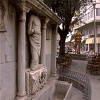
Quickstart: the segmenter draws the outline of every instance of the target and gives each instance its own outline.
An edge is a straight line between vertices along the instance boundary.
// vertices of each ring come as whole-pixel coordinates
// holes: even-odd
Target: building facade
[[[95,47],[94,43],[95,45],[94,40],[94,36],[96,39],[95,38],[96,42],[95,40],[96,44],[96,52],[99,52],[100,50],[100,0],[96,0],[96,1],[97,2],[93,3],[88,4],[83,10],[83,7],[80,8],[80,12],[82,9],[82,14],[80,16],[80,21],[79,19],[77,26],[76,24],[74,29],[80,31],[82,34],[81,46],[81,50],[82,52],[86,51],[90,51],[94,52]]]

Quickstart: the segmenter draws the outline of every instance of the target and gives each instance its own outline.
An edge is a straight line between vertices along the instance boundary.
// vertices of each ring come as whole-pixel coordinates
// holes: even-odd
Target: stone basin
[[[54,98],[51,100],[70,100],[71,93],[72,91],[71,92],[72,86],[73,85],[66,82],[58,81],[56,84],[55,89]]]
[[[35,95],[32,99],[33,100],[70,100],[71,95],[72,91],[72,82],[70,85],[68,82],[58,81],[51,81],[53,82],[48,82],[44,88],[37,93]]]

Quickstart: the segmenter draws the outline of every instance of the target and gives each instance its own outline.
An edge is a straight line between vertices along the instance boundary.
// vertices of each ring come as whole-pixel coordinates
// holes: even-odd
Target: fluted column
[[[42,26],[41,39],[41,58],[40,63],[44,65],[46,65],[46,53],[45,55],[46,49],[46,34],[47,24],[49,21],[48,17],[47,19],[46,17],[43,21],[42,19]]]
[[[25,6],[25,2],[21,2],[21,6],[20,4],[21,8],[21,10],[19,14],[19,18],[18,33],[18,88],[17,95],[16,99],[19,100],[26,100],[27,98],[25,88],[25,37],[26,23],[26,13]]]
[[[52,45],[51,58],[51,73],[52,75],[56,75],[56,70],[57,72],[56,67],[56,57],[57,51],[56,53],[57,49],[57,33],[58,25],[53,25],[52,32]]]

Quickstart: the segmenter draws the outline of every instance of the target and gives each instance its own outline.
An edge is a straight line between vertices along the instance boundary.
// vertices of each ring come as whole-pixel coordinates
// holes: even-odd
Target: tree
[[[69,28],[73,15],[74,17],[75,11],[76,11],[80,8],[81,4],[85,4],[89,1],[91,0],[43,0],[45,4],[46,3],[51,9],[52,7],[53,11],[58,13],[58,17],[59,15],[63,21],[62,26],[63,26],[62,31],[58,26],[58,32],[60,36],[60,42],[59,40],[60,50],[59,55],[62,56],[66,55],[65,54],[65,40],[67,35],[70,30]]]

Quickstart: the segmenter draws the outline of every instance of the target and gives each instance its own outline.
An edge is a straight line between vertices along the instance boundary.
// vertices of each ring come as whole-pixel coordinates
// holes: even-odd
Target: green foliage
[[[68,28],[70,24],[71,20],[75,13],[75,11],[79,9],[81,4],[83,3],[87,3],[86,2],[91,0],[43,0],[45,4],[46,3],[51,9],[52,7],[53,11],[58,13],[58,17],[59,15],[63,20],[63,22],[66,28]]]
[[[72,18],[75,14],[75,11],[79,10],[80,6],[84,6],[85,3],[85,6],[87,2],[92,0],[43,0],[45,4],[46,3],[50,8],[52,8],[53,11],[58,13],[58,17],[59,15],[63,21],[63,29],[62,31],[59,27],[58,30],[58,32],[60,36],[60,42],[59,40],[60,50],[59,55],[62,56],[66,55],[65,54],[65,42],[66,36],[68,33],[70,29],[69,28]]]

